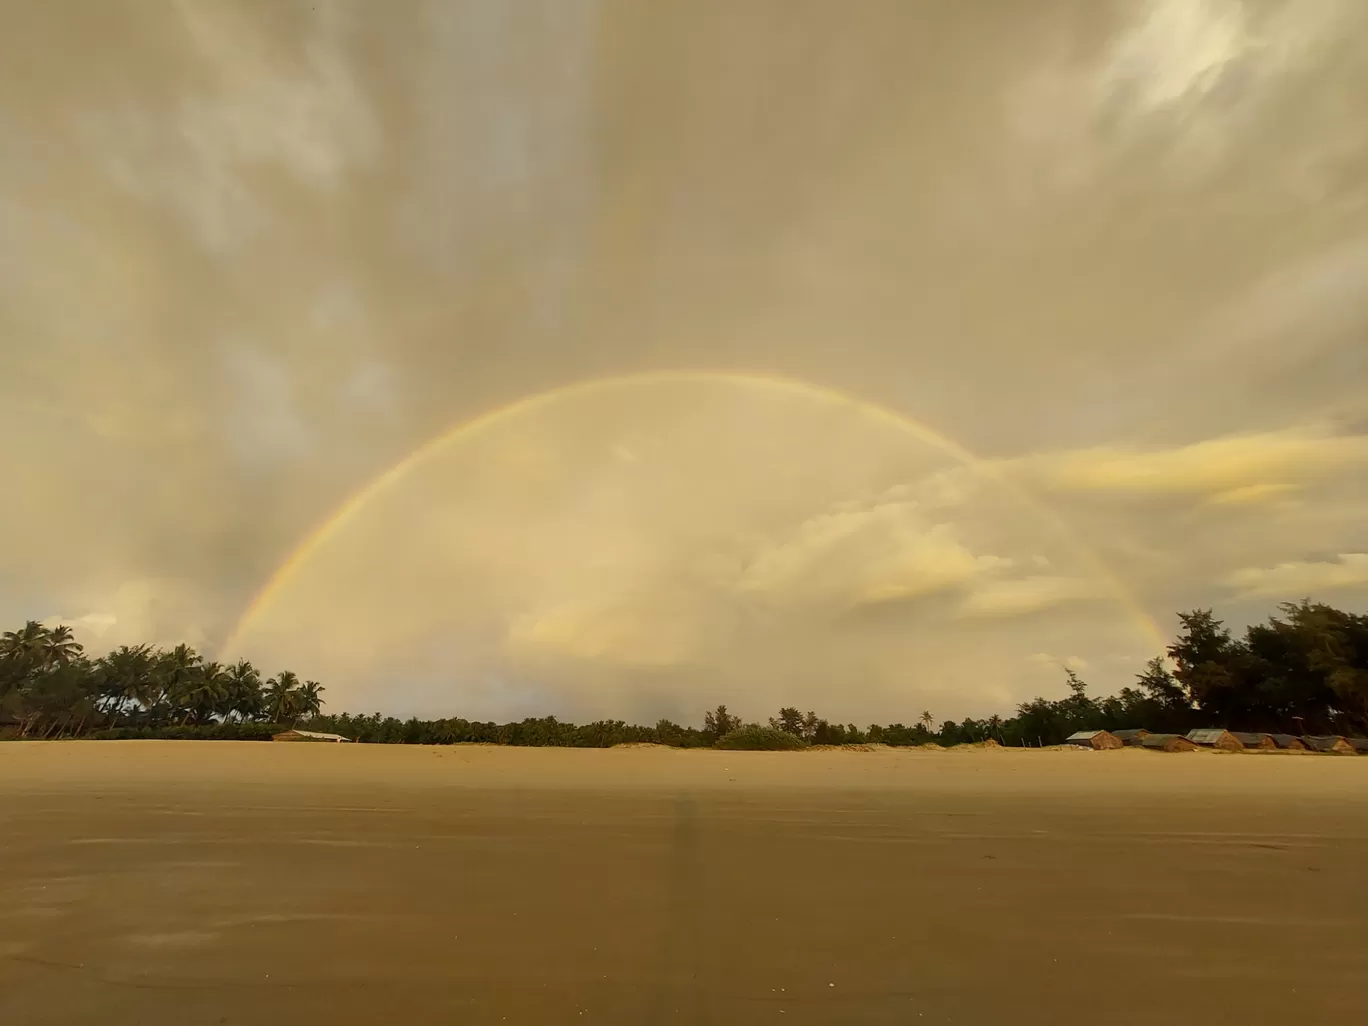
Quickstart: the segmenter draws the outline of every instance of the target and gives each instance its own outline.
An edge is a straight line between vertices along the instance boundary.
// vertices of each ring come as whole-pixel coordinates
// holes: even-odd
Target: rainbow
[[[1000,488],[1075,553],[1161,652],[1167,644],[1161,629],[1092,549],[1080,542],[1064,520],[991,466],[946,436],[913,419],[841,391],[778,375],[731,371],[673,370],[630,374],[573,382],[522,398],[457,424],[419,447],[347,498],[301,541],[254,596],[222,646],[221,659],[234,653],[284,587],[318,551],[339,535],[373,499],[391,489],[449,447],[470,440],[489,428],[566,399],[654,383],[723,383],[803,397],[832,406],[850,408],[937,449]]]

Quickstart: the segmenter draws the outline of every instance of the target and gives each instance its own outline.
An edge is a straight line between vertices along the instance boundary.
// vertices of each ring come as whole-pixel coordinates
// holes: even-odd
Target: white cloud
[[[71,627],[75,638],[93,654],[100,654],[118,645],[146,643],[168,646],[184,641],[203,648],[207,639],[203,626],[195,621],[199,612],[196,590],[192,581],[166,578],[127,579],[111,589],[90,592],[86,597],[96,599],[87,608],[92,611],[76,615],[57,615],[46,618],[44,622],[50,626],[60,623]]]
[[[314,442],[314,433],[305,419],[297,400],[293,374],[285,362],[263,350],[246,346],[239,341],[220,349],[222,366],[230,386],[221,393],[228,408],[222,424],[227,440],[240,457],[252,461],[278,461],[298,457],[310,449]]]
[[[72,617],[57,615],[46,618],[44,622],[46,626],[51,627],[63,624],[72,628],[74,634],[81,633],[88,633],[97,638],[102,638],[118,621],[118,617],[114,614],[106,612],[93,612],[80,616]]]
[[[1068,602],[1107,597],[1097,582],[1082,578],[1050,576],[1030,576],[1025,578],[992,580],[976,587],[968,596],[960,607],[960,615],[975,617],[999,617],[1024,615],[1052,608]]]
[[[786,537],[764,545],[742,575],[737,587],[744,594],[762,595],[784,603],[828,603],[843,607],[891,602],[933,594],[958,585],[1010,563],[1000,556],[975,554],[959,538],[952,524],[923,524],[914,503],[888,502],[864,508],[844,509],[811,518]]]
[[[699,639],[695,626],[695,608],[662,608],[661,604],[634,600],[624,595],[618,601],[592,600],[566,603],[518,615],[508,626],[506,648],[514,657],[532,661],[570,659],[620,667],[667,667],[686,663],[699,654]]]
[[[1082,656],[1076,655],[1059,656],[1046,652],[1037,652],[1027,657],[1027,661],[1043,668],[1065,668],[1080,673],[1091,668],[1092,664]]]
[[[1276,99],[1278,88],[1299,71],[1316,67],[1323,48],[1335,41],[1344,24],[1339,0],[1285,0],[1255,9],[1239,0],[1151,0],[1131,7],[1138,12],[1109,45],[1080,59],[1067,39],[1009,95],[1011,122],[1017,138],[1035,150],[1045,182],[1065,189],[1098,179],[1123,158],[1129,145],[1159,129],[1169,141],[1169,160],[1157,170],[1183,176],[1210,173],[1238,142],[1250,138],[1260,122],[1254,117]],[[1201,123],[1198,131],[1189,116],[1200,106]],[[1022,174],[1020,162],[1014,163],[1013,174]]]
[[[341,391],[343,399],[358,404],[367,411],[388,414],[396,413],[402,400],[398,374],[392,365],[379,359],[358,364],[344,382]]]
[[[1124,94],[1138,112],[1154,111],[1206,94],[1214,88],[1227,68],[1257,47],[1257,42],[1250,34],[1243,5],[1237,0],[1150,0],[1138,22],[1118,38],[1099,69],[1096,80],[1099,98],[1108,99]]]
[[[339,22],[324,9],[295,54],[235,5],[182,2],[177,7],[200,69],[197,86],[177,89],[167,110],[127,107],[102,110],[85,125],[100,147],[102,164],[120,186],[149,201],[167,204],[189,224],[199,242],[214,253],[238,248],[275,217],[254,174],[261,169],[281,171],[309,190],[326,193],[336,188],[351,167],[364,165],[379,151],[377,124],[345,58]]]
[[[1230,575],[1226,582],[1227,586],[1237,590],[1245,597],[1267,596],[1291,599],[1306,596],[1316,596],[1320,591],[1368,586],[1368,553],[1343,553],[1334,561],[1287,562],[1270,567],[1249,567],[1241,569]]]

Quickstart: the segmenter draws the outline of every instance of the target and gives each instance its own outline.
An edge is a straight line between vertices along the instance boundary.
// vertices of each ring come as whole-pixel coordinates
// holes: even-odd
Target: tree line
[[[113,730],[156,732],[172,729],[221,728],[252,723],[292,724],[321,713],[323,685],[303,680],[287,670],[266,679],[248,660],[225,666],[206,659],[184,643],[167,650],[146,645],[122,646],[96,659],[88,657],[67,626],[48,627],[31,620],[20,629],[0,635],[0,730],[21,738],[85,737]]]
[[[1136,727],[1177,734],[1201,726],[1299,734],[1368,734],[1368,617],[1305,600],[1280,606],[1280,614],[1236,637],[1208,609],[1179,614],[1181,631],[1172,645],[1116,694],[1095,699],[1075,670],[1062,668],[1069,692],[1059,700],[1039,697],[1019,705],[1014,716],[939,722],[925,710],[909,724],[844,724],[788,706],[764,722],[743,720],[723,704],[705,714],[701,728],[662,719],[651,727],[610,719],[577,725],[552,716],[500,723],[452,718],[402,720],[388,715],[323,714],[322,686],[286,671],[266,679],[247,661],[221,667],[182,644],[170,650],[125,646],[94,660],[87,657],[66,627],[48,628],[34,621],[0,638],[0,734],[33,738],[170,736],[266,739],[280,725],[294,724],[370,743],[444,744],[471,743],[534,746],[603,747],[627,743],[655,743],[678,747],[793,747],[879,743],[894,746],[994,742],[1014,746],[1056,745],[1076,730]]]

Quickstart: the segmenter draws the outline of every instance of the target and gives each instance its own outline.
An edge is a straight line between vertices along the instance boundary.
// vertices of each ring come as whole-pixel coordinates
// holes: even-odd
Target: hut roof
[[[1368,754],[1368,738],[1358,737],[1345,738],[1349,744],[1354,748],[1357,753]]]
[[[1197,746],[1182,734],[1158,734],[1148,733],[1138,742],[1141,747],[1163,750],[1178,749],[1193,749]]]
[[[1256,747],[1263,743],[1265,739],[1271,736],[1261,732],[1251,732],[1231,731],[1230,733],[1238,740],[1247,747],[1255,746]]]
[[[1123,742],[1107,730],[1084,730],[1075,732],[1065,739],[1066,745],[1098,750],[1107,749],[1117,749],[1123,746]]]
[[[1215,745],[1227,738],[1236,736],[1222,728],[1203,728],[1189,731],[1186,738],[1194,743],[1201,745]]]
[[[274,740],[291,740],[296,739],[316,741],[347,742],[351,740],[339,734],[304,730],[300,729],[292,729],[272,736]]]
[[[1124,741],[1143,738],[1151,733],[1144,728],[1126,728],[1112,731],[1113,735]]]
[[[1320,752],[1353,751],[1352,745],[1342,737],[1337,735],[1322,735],[1320,736],[1302,736],[1301,740],[1309,750]]]
[[[1299,738],[1293,735],[1285,734],[1271,734],[1269,735],[1279,749],[1300,748],[1305,747]]]

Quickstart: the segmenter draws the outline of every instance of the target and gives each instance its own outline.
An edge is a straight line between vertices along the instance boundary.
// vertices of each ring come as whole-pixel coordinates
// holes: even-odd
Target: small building
[[[1256,749],[1269,750],[1276,749],[1277,746],[1270,735],[1257,732],[1246,732],[1232,731],[1231,733],[1241,744],[1246,749]]]
[[[1124,745],[1131,746],[1139,746],[1144,738],[1151,733],[1143,728],[1127,728],[1113,731],[1111,733],[1122,741]]]
[[[1139,746],[1147,750],[1152,750],[1168,752],[1187,752],[1197,750],[1198,746],[1183,735],[1175,734],[1156,734],[1148,733],[1139,741]]]
[[[1354,749],[1358,754],[1368,754],[1368,738],[1358,737],[1350,737],[1345,739]]]
[[[1277,749],[1302,751],[1307,748],[1297,736],[1286,734],[1272,734],[1269,736]]]
[[[349,738],[333,733],[318,732],[298,729],[292,729],[272,736],[272,741],[303,742],[351,742]]]
[[[1106,730],[1077,731],[1064,740],[1066,744],[1097,750],[1110,750],[1124,747],[1121,739]]]
[[[1189,731],[1185,738],[1198,746],[1235,752],[1243,750],[1244,746],[1240,740],[1230,732],[1222,728],[1203,728]]]
[[[1355,754],[1355,748],[1344,737],[1336,735],[1323,735],[1319,736],[1302,736],[1301,739],[1307,749],[1314,752],[1348,754]]]

